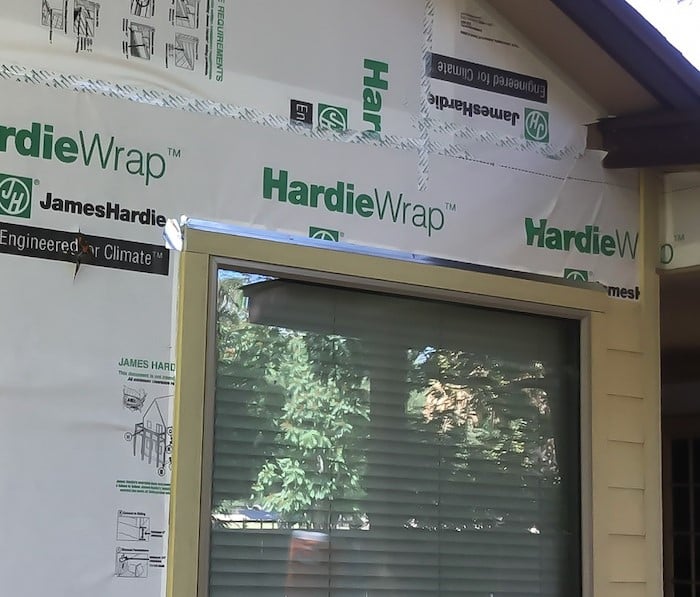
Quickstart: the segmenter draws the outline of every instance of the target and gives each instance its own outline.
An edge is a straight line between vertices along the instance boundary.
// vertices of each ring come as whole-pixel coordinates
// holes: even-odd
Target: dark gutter
[[[700,72],[660,33],[624,0],[550,0],[656,98],[666,110],[691,110],[700,106]]]
[[[602,148],[608,152],[604,160],[604,166],[610,168],[630,168],[684,166],[700,164],[700,108],[690,111],[670,111],[641,115],[603,119],[596,124],[602,139]]]

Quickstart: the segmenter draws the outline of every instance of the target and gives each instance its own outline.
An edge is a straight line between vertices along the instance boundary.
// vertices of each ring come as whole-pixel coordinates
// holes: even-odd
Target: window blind
[[[220,274],[217,318],[217,374],[214,423],[209,586],[210,597],[239,596],[519,596],[580,594],[580,567],[578,322],[270,278],[225,270]]]

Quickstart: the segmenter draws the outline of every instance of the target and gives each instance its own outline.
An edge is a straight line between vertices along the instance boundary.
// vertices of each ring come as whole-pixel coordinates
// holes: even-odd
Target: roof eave
[[[678,110],[694,109],[700,105],[700,76],[697,69],[657,30],[633,8],[623,0],[550,0],[566,15],[656,98],[663,108]]]

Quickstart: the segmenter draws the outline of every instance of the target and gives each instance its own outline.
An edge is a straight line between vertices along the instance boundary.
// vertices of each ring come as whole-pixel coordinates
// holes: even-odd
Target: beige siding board
[[[624,535],[643,536],[645,533],[645,515],[644,490],[632,489],[608,488],[608,528],[610,533],[618,535]]]
[[[642,343],[643,329],[641,324],[642,318],[642,308],[638,303],[619,299],[610,299],[610,305],[608,310],[610,325],[608,339],[609,337],[609,348],[622,351],[635,352],[642,352]]]
[[[647,574],[646,567],[646,557],[647,545],[644,537],[624,536],[611,534],[609,538],[609,550],[607,555],[608,575],[609,581],[615,583],[645,583]]]
[[[607,439],[616,441],[641,443],[645,441],[645,412],[643,400],[633,397],[612,395],[607,397]]]
[[[608,394],[636,397],[640,398],[644,396],[644,356],[638,353],[615,350],[608,350],[607,355],[607,372],[608,376],[606,389]]]
[[[644,448],[643,444],[626,442],[608,441],[606,452],[607,485],[610,487],[632,489],[645,489],[645,471]]]
[[[610,597],[647,597],[647,587],[646,583],[610,583],[609,588],[606,595]]]

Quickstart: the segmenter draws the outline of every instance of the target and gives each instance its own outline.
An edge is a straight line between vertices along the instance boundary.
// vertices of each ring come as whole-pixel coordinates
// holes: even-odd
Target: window
[[[214,401],[208,584],[210,597],[242,596],[311,597],[574,595],[581,594],[579,407],[579,321],[537,316],[275,278],[254,273],[220,270],[218,283],[216,387]]]
[[[666,460],[664,473],[665,511],[665,558],[666,594],[676,597],[691,597],[700,596],[700,434],[698,430],[700,422],[697,417],[688,414],[681,416],[668,416],[663,419],[664,447]]]

